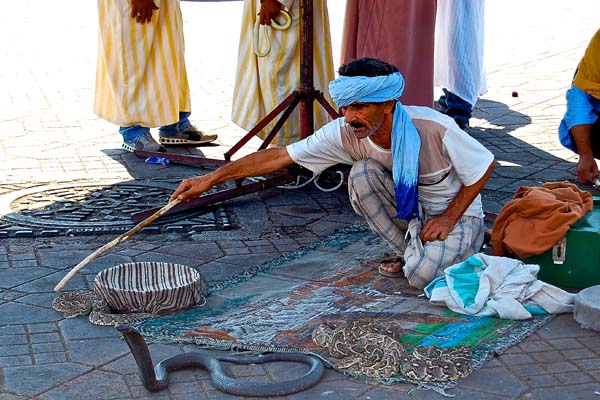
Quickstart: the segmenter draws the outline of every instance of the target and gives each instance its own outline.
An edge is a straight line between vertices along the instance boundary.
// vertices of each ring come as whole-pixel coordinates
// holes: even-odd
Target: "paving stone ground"
[[[159,181],[174,185],[183,177],[202,172],[188,167],[147,165],[131,154],[122,154],[116,128],[92,114],[96,41],[96,4],[91,2],[21,0],[7,5],[0,31],[0,164],[2,193],[49,184],[109,181]],[[90,325],[84,318],[66,319],[51,309],[52,289],[67,270],[115,235],[0,238],[0,399],[219,399],[236,398],[214,390],[204,371],[183,371],[172,376],[169,389],[151,394],[143,388],[125,344],[113,329]],[[574,180],[575,155],[559,146],[555,132],[564,110],[564,93],[588,41],[596,29],[600,4],[595,0],[529,2],[507,0],[486,2],[486,54],[489,92],[478,102],[470,133],[496,154],[497,166],[483,193],[485,209],[496,213],[520,185],[538,185],[545,181]],[[344,192],[324,193],[311,186],[298,191],[272,190],[231,202],[239,229],[221,232],[178,233],[174,232],[137,236],[94,262],[68,285],[70,290],[89,288],[97,271],[122,262],[155,260],[180,263],[200,268],[211,283],[217,283],[244,270],[309,244],[360,220],[351,210]],[[449,393],[461,399],[595,399],[600,394],[600,334],[580,328],[570,315],[562,315],[476,372]],[[200,148],[194,152],[219,157],[245,133],[229,121],[242,2],[183,3],[188,69],[192,91],[193,121],[200,128],[220,135],[217,144]],[[368,385],[328,369],[322,383],[289,399],[438,399],[441,395],[402,384],[390,386]],[[251,379],[277,379],[298,372],[297,365],[232,368],[234,375]],[[339,52],[344,0],[329,0],[335,55]],[[154,360],[195,348],[190,346],[151,344]],[[253,140],[240,154],[253,150],[259,144]]]

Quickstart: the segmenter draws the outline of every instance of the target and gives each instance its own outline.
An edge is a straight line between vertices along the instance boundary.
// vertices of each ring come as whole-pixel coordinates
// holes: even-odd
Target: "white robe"
[[[437,7],[435,36],[434,85],[446,89],[473,105],[477,102],[477,97],[487,92],[486,79],[483,60],[484,54],[484,12],[485,0],[438,0]]]

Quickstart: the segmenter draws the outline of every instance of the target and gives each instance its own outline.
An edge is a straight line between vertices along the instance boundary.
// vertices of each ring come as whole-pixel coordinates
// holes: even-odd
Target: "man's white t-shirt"
[[[419,153],[419,183],[418,190],[420,206],[427,215],[438,215],[444,212],[463,185],[470,186],[482,178],[493,160],[493,154],[477,141],[457,126],[451,118],[427,107],[403,106],[412,120],[421,138],[421,147]],[[392,151],[379,147],[368,138],[361,140],[357,139],[345,122],[344,118],[339,118],[324,126],[306,139],[287,146],[287,150],[293,161],[315,173],[320,172],[331,166],[339,163],[351,165],[358,160],[369,158],[379,161],[387,170],[392,171]],[[483,217],[481,198],[479,194],[463,214],[468,216]]]

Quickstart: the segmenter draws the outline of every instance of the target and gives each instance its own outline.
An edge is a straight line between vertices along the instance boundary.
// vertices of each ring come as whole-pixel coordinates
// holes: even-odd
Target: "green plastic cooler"
[[[540,264],[538,279],[560,287],[581,289],[600,284],[600,197],[594,197],[594,204],[593,211],[588,213],[581,219],[571,226],[564,239],[551,249],[540,255],[529,257],[523,260],[526,264]]]

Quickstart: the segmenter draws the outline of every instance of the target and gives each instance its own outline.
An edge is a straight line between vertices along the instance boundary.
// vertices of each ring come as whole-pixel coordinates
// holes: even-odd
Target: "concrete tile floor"
[[[91,113],[96,49],[96,3],[67,1],[39,2],[25,0],[7,5],[0,29],[2,63],[0,67],[0,194],[48,183],[68,183],[101,180],[159,180],[174,184],[183,177],[199,172],[185,167],[156,168],[120,151],[120,138],[115,128]],[[72,265],[115,236],[105,235],[89,237],[0,238],[0,399],[102,399],[107,398],[214,399],[235,398],[214,390],[204,371],[185,371],[174,375],[168,390],[151,394],[141,386],[132,357],[114,329],[91,326],[84,318],[66,320],[50,308],[53,286]],[[593,0],[532,2],[507,0],[486,3],[486,56],[489,92],[478,103],[471,134],[494,152],[498,165],[484,192],[485,209],[496,213],[518,186],[565,179],[573,180],[576,157],[557,143],[556,129],[564,110],[564,94],[580,56],[596,28],[600,3]],[[192,235],[170,234],[138,236],[90,265],[90,272],[122,260],[172,259],[203,268],[214,282],[226,279],[248,265],[256,265],[324,237],[336,229],[360,221],[353,213],[343,192],[326,194],[310,188],[295,192],[274,190],[240,199],[232,204],[241,229]],[[600,335],[580,328],[569,315],[563,315],[486,365],[448,393],[462,399],[594,399],[600,392]],[[229,121],[242,2],[233,1],[218,3],[183,3],[188,69],[192,91],[193,120],[200,128],[219,134],[218,146],[200,148],[205,155],[220,156],[245,133]],[[433,391],[411,391],[412,385],[375,386],[354,380],[330,370],[316,387],[288,398],[422,399],[441,398]],[[329,0],[336,66],[345,1]],[[269,366],[234,370],[235,375],[272,380],[287,371]],[[151,349],[155,360],[184,351],[194,351],[192,346],[152,344]],[[72,280],[69,289],[89,287],[93,273]],[[241,154],[257,147],[254,139]]]

